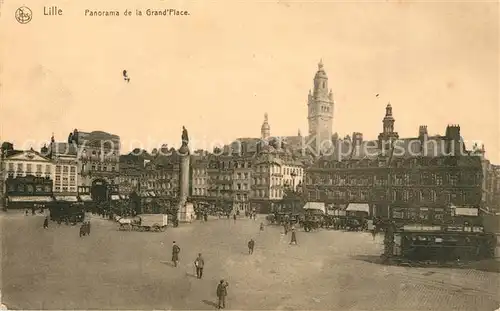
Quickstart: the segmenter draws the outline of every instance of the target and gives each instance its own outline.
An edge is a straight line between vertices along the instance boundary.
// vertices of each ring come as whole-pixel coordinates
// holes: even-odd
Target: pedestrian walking
[[[288,226],[286,223],[282,226],[284,226],[284,234],[287,235],[288,231]]]
[[[260,226],[260,231],[264,231],[264,225],[261,221]]]
[[[28,210],[26,208],[25,215],[26,216],[30,215],[29,214]]]
[[[85,223],[82,223],[79,230],[79,236],[81,237],[86,235],[86,228]]]
[[[297,241],[296,236],[295,227],[292,226],[291,233],[291,240],[290,244],[292,244],[297,245]]]
[[[255,242],[252,238],[248,243],[248,246],[249,254],[253,254],[254,246],[255,246]]]
[[[173,241],[172,252],[172,260],[174,267],[177,267],[178,261],[179,263],[179,259],[180,247],[175,243],[177,242]]]
[[[225,302],[227,294],[227,288],[229,284],[223,278],[218,285],[217,288],[216,292],[218,299],[218,309],[224,309],[225,307]]]
[[[45,217],[44,221],[43,226],[44,229],[48,229],[48,217]]]
[[[89,235],[90,235],[90,228],[91,226],[90,221],[87,221],[86,224],[86,234]]]
[[[235,215],[237,214],[233,214],[233,218],[235,223],[236,223],[237,216]]]
[[[201,253],[199,253],[197,258],[196,259],[194,263],[196,268],[196,274],[198,279],[201,279],[203,274],[204,262],[204,260]]]

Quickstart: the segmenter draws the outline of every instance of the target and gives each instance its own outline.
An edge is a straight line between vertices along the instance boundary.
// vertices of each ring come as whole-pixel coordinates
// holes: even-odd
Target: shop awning
[[[111,195],[111,200],[116,201],[116,200],[120,200],[120,196],[115,194],[116,195]]]
[[[308,210],[319,210],[323,212],[324,213],[326,213],[326,208],[324,203],[320,202],[308,202],[304,205],[303,209]]]
[[[92,200],[91,196],[89,195],[80,195],[79,197],[80,201],[85,202],[91,202]]]
[[[59,202],[78,202],[78,198],[75,196],[54,196],[55,200]]]
[[[367,204],[353,203],[349,203],[348,207],[347,207],[346,211],[357,211],[369,213],[369,205]]]
[[[52,202],[53,200],[53,198],[49,196],[9,196],[9,201],[12,202]]]

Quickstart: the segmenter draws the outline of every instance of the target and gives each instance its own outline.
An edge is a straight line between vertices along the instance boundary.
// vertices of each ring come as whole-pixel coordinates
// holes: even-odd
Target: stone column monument
[[[187,202],[187,198],[189,194],[189,189],[190,153],[188,145],[189,142],[188,133],[185,127],[183,127],[182,138],[182,144],[178,151],[179,153],[180,168],[179,185],[179,196],[180,198],[178,208],[178,213],[177,218],[179,222],[191,222],[191,217],[194,213],[194,209],[193,204]]]

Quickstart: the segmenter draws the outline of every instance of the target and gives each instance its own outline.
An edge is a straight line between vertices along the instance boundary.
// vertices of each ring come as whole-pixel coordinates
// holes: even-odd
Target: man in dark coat
[[[179,259],[180,247],[175,243],[177,242],[173,241],[172,252],[172,261],[174,265],[174,267],[177,267],[178,261],[179,263]]]
[[[90,231],[91,227],[90,221],[87,221],[86,226],[86,231],[87,235],[90,235]]]
[[[225,307],[225,299],[227,295],[227,291],[228,283],[226,282],[222,279],[219,284],[218,284],[216,293],[218,298],[218,309],[224,309]]]
[[[201,253],[199,253],[197,258],[196,259],[194,263],[196,268],[196,270],[197,278],[200,279],[202,278],[204,265],[204,260]]]
[[[45,217],[44,221],[43,226],[44,229],[48,229],[48,217]]]
[[[255,242],[252,238],[248,243],[249,254],[253,254],[254,246],[255,246]]]

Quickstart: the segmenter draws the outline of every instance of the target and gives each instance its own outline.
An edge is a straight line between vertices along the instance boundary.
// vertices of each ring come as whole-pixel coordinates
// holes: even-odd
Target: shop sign
[[[440,231],[442,230],[441,226],[434,226],[416,225],[405,225],[403,228],[404,231],[423,231],[427,232],[434,231]]]

